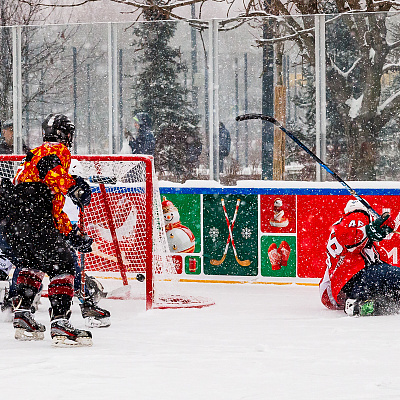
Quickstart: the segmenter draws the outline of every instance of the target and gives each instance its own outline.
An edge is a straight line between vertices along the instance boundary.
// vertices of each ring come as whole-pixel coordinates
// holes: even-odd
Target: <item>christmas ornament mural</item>
[[[212,275],[240,275],[245,276],[258,274],[258,200],[256,195],[247,195],[239,196],[234,194],[224,195],[217,194],[215,195],[203,195],[203,220],[204,242],[204,273]]]

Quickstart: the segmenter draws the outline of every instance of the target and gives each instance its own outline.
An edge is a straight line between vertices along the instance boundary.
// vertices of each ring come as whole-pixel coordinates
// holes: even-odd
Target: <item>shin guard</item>
[[[48,290],[49,298],[51,305],[51,314],[52,318],[61,315],[65,315],[70,309],[74,292],[74,276],[67,274],[63,274],[54,277],[50,280]]]

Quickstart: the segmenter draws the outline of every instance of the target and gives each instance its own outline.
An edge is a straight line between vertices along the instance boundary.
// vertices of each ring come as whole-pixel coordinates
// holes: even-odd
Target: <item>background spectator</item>
[[[221,122],[219,124],[219,172],[222,173],[223,171],[224,162],[224,158],[228,156],[230,152],[231,142],[230,132],[226,129],[225,125]]]
[[[126,130],[125,133],[125,137],[128,141],[132,154],[145,154],[154,155],[155,143],[155,139],[153,133],[151,129],[151,120],[150,115],[144,112],[140,112],[134,116],[133,120],[137,133],[136,138],[130,131]]]
[[[0,154],[13,154],[14,152],[13,141],[13,122],[12,120],[8,120],[4,122],[3,122],[1,126],[0,149]],[[30,149],[28,149],[23,140],[23,153],[25,153]]]

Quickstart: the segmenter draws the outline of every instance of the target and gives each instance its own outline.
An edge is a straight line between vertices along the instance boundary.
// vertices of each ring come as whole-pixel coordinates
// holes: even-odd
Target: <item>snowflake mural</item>
[[[210,227],[209,234],[213,242],[215,242],[217,239],[219,235],[219,231],[216,227],[212,227],[211,229]]]
[[[244,239],[249,239],[252,235],[252,230],[247,227],[246,227],[241,230],[241,234]]]

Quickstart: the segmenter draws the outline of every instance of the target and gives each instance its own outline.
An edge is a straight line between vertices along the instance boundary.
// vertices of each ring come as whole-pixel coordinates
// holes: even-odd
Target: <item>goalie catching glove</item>
[[[383,240],[386,236],[394,231],[393,222],[392,220],[389,220],[390,214],[387,212],[385,212],[373,222],[366,226],[366,234],[370,240],[379,242],[379,241]]]
[[[70,245],[76,250],[82,253],[88,253],[92,252],[92,245],[94,240],[86,234],[83,234],[79,229],[77,225],[74,225],[72,231],[68,234],[67,239]]]
[[[91,189],[88,183],[81,177],[77,176],[73,176],[73,177],[77,183],[69,189],[67,193],[73,202],[80,207],[89,205],[91,198]]]

